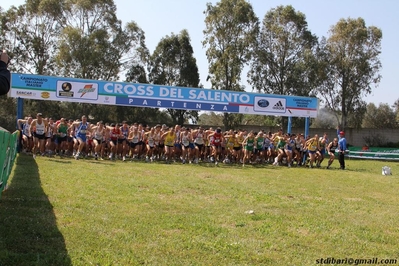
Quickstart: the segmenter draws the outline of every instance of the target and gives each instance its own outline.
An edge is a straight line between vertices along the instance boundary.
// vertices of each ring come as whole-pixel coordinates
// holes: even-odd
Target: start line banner
[[[157,85],[91,80],[12,73],[10,96],[16,98],[73,102],[113,105],[158,108],[164,108],[234,113],[302,117],[317,117],[319,102],[317,98],[293,96],[262,94],[232,91],[180,87]]]

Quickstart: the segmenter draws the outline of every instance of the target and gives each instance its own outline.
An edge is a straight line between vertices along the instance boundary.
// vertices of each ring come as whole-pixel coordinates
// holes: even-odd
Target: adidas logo
[[[278,110],[284,110],[285,108],[282,103],[283,102],[279,101],[273,106],[273,109]]]

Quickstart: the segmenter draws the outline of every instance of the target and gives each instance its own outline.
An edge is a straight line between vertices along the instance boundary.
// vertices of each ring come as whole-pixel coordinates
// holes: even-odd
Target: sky
[[[292,5],[296,10],[305,14],[308,24],[308,29],[314,34],[320,38],[324,36],[328,37],[328,30],[342,18],[363,18],[368,26],[375,26],[381,29],[383,34],[382,43],[382,51],[380,58],[382,65],[380,72],[382,79],[376,88],[373,84],[372,93],[365,98],[365,102],[377,104],[384,103],[391,105],[399,98],[399,86],[396,79],[399,74],[399,52],[397,48],[399,41],[399,18],[398,14],[399,6],[399,1],[395,0],[290,0],[251,0],[252,7],[261,22],[266,13],[271,9],[281,5]],[[206,56],[206,48],[202,47],[203,33],[205,26],[205,18],[204,11],[208,2],[214,4],[219,1],[213,0],[143,0],[139,1],[123,0],[114,0],[117,8],[117,15],[124,25],[133,20],[145,31],[146,44],[152,54],[160,39],[172,33],[177,34],[185,28],[190,36],[200,74],[200,82],[206,88],[210,88],[210,83],[205,80],[208,74],[208,62]],[[2,0],[0,5],[3,9],[7,9],[12,5],[17,6],[24,3],[24,0]],[[246,73],[243,73],[242,85],[246,85],[246,90],[251,93],[252,89],[246,80]]]

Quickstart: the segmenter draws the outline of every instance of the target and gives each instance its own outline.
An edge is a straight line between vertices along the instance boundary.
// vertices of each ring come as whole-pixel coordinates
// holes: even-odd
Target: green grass
[[[33,158],[19,154],[7,191],[3,192],[0,204],[0,265],[252,265],[316,265],[316,259],[329,257],[342,258],[386,258],[399,259],[398,247],[399,241],[398,213],[399,209],[399,166],[397,162],[386,162],[347,160],[347,171],[336,170],[276,167],[268,166],[263,167],[222,165],[218,167],[211,165],[149,164],[138,162],[119,162],[49,158]],[[381,176],[381,168],[385,164],[392,168],[393,176]]]

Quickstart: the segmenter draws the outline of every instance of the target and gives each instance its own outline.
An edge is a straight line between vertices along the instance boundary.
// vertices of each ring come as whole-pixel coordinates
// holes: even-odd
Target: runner
[[[314,137],[309,139],[306,143],[310,160],[310,164],[309,167],[312,168],[313,168],[313,164],[316,160],[316,154],[319,149],[320,151],[319,138],[317,134]]]
[[[142,132],[140,132],[138,127],[134,126],[132,127],[132,131],[130,131],[128,138],[129,144],[130,142],[131,161],[135,160],[133,159],[138,159],[139,157],[141,147],[140,143],[143,143],[142,138],[143,140]]]
[[[107,130],[109,131],[110,141],[109,140],[110,150],[109,159],[112,160],[114,159],[115,160],[117,156],[117,152],[120,144],[119,145],[118,139],[121,137],[123,137],[122,132],[117,124],[112,123],[110,126],[106,126]]]
[[[145,130],[143,126],[144,125],[140,123],[139,125],[138,123],[138,132],[140,133],[141,137],[138,144],[137,148],[138,152],[137,158],[140,159],[141,157],[145,152],[146,145],[144,144],[143,140],[143,136],[145,132]]]
[[[170,127],[169,131],[165,132],[161,137],[164,141],[165,157],[166,163],[170,163],[170,159],[171,161],[173,158],[173,151],[174,145],[176,141],[176,136],[175,129],[174,127]]]
[[[205,130],[205,140],[204,138],[205,143],[204,154],[204,161],[211,162],[213,158],[211,158],[212,151],[211,144],[213,141],[213,136],[209,136],[215,132],[213,128],[211,126],[209,129]]]
[[[74,154],[74,145],[75,135],[75,131],[74,127],[70,126],[75,122],[71,119],[69,119],[67,125],[68,125],[67,145],[68,149],[67,150],[68,155],[73,155],[73,156],[77,153],[75,152]]]
[[[181,126],[179,125],[175,125],[175,129],[176,139],[174,145],[173,154],[175,158],[180,158],[182,154],[182,144],[180,143],[181,139]]]
[[[254,134],[251,130],[248,135],[244,140],[242,144],[244,149],[244,156],[242,162],[243,160],[243,165],[244,167],[247,159],[248,159],[250,164],[252,163],[251,158],[253,152],[255,140],[255,138]]]
[[[30,130],[30,127],[33,120],[32,117],[28,116],[30,117],[26,117],[26,119],[19,119],[17,120],[18,128],[20,131],[22,135],[22,144],[25,152],[27,153],[31,153],[33,145],[33,137]]]
[[[85,147],[87,138],[86,136],[88,131],[90,130],[90,126],[85,115],[83,115],[81,119],[83,120],[81,121],[82,122],[78,121],[73,122],[70,128],[74,129],[76,135],[75,136],[76,141],[78,144],[77,151],[74,157],[77,161],[78,160]]]
[[[296,135],[294,133],[287,138],[287,142],[285,148],[285,153],[287,156],[287,163],[288,167],[291,167],[291,165],[293,158],[293,151],[295,148],[295,139]]]
[[[265,162],[268,163],[273,163],[272,146],[272,141],[270,139],[271,132],[270,131],[270,136],[268,132],[268,134],[264,134],[265,137],[264,142]]]
[[[53,118],[49,118],[45,120],[47,120],[48,126],[45,135],[46,142],[45,145],[45,153],[47,153],[49,157],[50,156],[55,153],[55,133],[57,129],[55,124]]]
[[[277,142],[275,142],[275,135],[270,131],[268,135],[269,135],[269,139],[270,143],[268,151],[268,155],[269,163],[273,163],[274,162],[276,155],[277,157],[275,149]]]
[[[146,156],[146,162],[153,162],[154,156],[154,151],[156,147],[157,143],[159,143],[159,135],[157,135],[157,134],[154,127],[152,127],[148,133],[147,131],[144,135],[143,139],[147,149]]]
[[[36,153],[39,151],[43,157],[45,150],[45,134],[47,130],[48,125],[47,121],[44,120],[43,117],[42,113],[38,113],[36,117],[32,122],[30,127],[29,127],[31,134],[34,138],[34,145],[32,149],[33,157],[34,158],[36,158]]]
[[[154,160],[158,159],[162,157],[162,153],[164,149],[164,146],[161,147],[161,141],[163,146],[163,140],[161,140],[161,135],[164,134],[161,132],[162,126],[159,124],[158,123],[155,127],[155,136],[154,143],[155,145],[153,153],[153,160]]]
[[[255,138],[255,150],[254,155],[256,156],[255,160],[259,163],[263,163],[265,159],[265,153],[264,155],[265,146],[264,148],[265,140],[264,133],[261,131],[260,131]]]
[[[327,169],[330,169],[330,167],[333,162],[335,158],[335,153],[338,148],[338,139],[336,138],[334,138],[333,141],[328,144],[327,149],[329,155],[329,159]]]
[[[192,163],[194,158],[195,158],[195,146],[192,132],[194,131],[193,129],[189,128],[187,128],[187,130],[189,133],[191,137],[190,139],[189,148],[189,156],[191,159],[192,160],[188,162],[191,163]]]
[[[296,161],[297,166],[303,165],[302,164],[302,160],[303,142],[303,137],[301,134],[297,134],[295,140],[295,148],[293,149],[294,155],[294,161]]]
[[[96,126],[95,126],[91,128],[93,144],[94,146],[94,157],[97,161],[100,153],[100,159],[103,160],[105,147],[105,143],[106,129],[104,125],[103,121],[99,121]]]
[[[181,144],[182,152],[182,163],[185,164],[187,159],[191,164],[190,149],[190,143],[192,140],[191,134],[189,132],[185,127],[182,127],[181,130],[180,135],[180,139],[179,143]]]
[[[129,135],[130,131],[129,124],[128,126],[127,121],[123,121],[120,129],[122,134],[119,138],[118,141],[119,145],[119,149],[118,154],[120,154],[122,158],[123,161],[126,161],[126,157],[128,157],[130,148],[130,146],[127,139]]]
[[[317,167],[320,167],[322,162],[324,159],[326,150],[326,146],[329,144],[328,141],[328,137],[327,133],[324,133],[322,138],[321,136],[319,139],[319,141],[320,149],[318,155]]]
[[[224,138],[226,143],[225,144],[225,148],[226,148],[225,152],[226,152],[225,158],[223,162],[225,163],[229,163],[233,161],[234,156],[235,152],[234,149],[234,145],[236,141],[236,135],[235,133],[232,129],[225,133]]]
[[[68,125],[66,120],[64,119],[66,118],[62,118],[61,117],[60,122],[57,126],[56,130],[57,142],[57,146],[58,154],[61,158],[64,155],[68,148],[67,145],[67,141]]]
[[[211,161],[212,163],[212,157],[214,162],[215,160],[215,165],[218,165],[222,151],[222,145],[221,145],[224,140],[224,138],[221,132],[221,128],[217,128],[215,132],[211,133],[208,137],[209,140],[211,144],[212,152],[210,159],[211,157]]]
[[[202,156],[204,152],[205,146],[205,142],[206,136],[204,131],[202,127],[200,126],[198,129],[193,131],[192,134],[192,138],[194,139],[195,151],[195,156],[194,163],[198,163]]]
[[[278,153],[273,164],[275,166],[279,165],[281,163],[282,159],[286,154],[285,152],[286,140],[286,136],[285,136],[278,134],[277,135],[274,139],[275,142],[277,142],[276,146],[277,148],[277,153]]]
[[[234,158],[236,163],[243,163],[243,159],[242,161],[243,155],[243,143],[245,138],[244,137],[244,132],[240,130],[241,131],[235,132],[235,141],[233,147],[234,152],[233,155]]]

